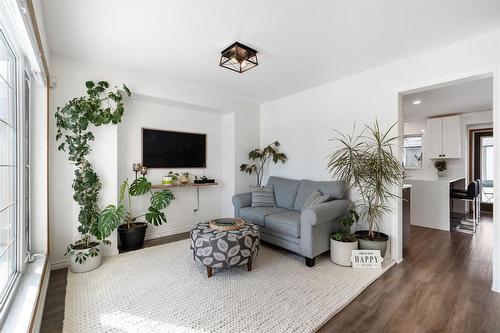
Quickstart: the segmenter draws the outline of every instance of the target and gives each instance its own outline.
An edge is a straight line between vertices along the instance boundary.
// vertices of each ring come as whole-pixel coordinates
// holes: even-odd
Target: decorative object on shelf
[[[281,161],[284,164],[287,160],[287,156],[279,151],[280,143],[276,141],[261,149],[258,148],[250,151],[248,155],[249,159],[254,161],[257,160],[257,164],[242,164],[240,167],[240,171],[247,173],[250,175],[255,174],[256,176],[257,186],[261,186],[262,179],[265,165],[271,161],[276,164]]]
[[[141,169],[141,163],[133,163],[133,168],[132,168],[135,173],[135,179],[139,178],[138,177],[138,173]]]
[[[172,184],[178,183],[176,182],[179,180],[180,174],[172,171],[169,171],[168,175],[167,176],[167,177],[171,177],[172,181]]]
[[[245,224],[244,220],[240,218],[220,218],[212,220],[209,223],[209,228],[214,229],[222,231],[229,231],[238,230],[242,228]]]
[[[81,238],[68,246],[65,253],[70,257],[71,271],[76,272],[85,272],[99,267],[102,262],[102,256],[99,249],[98,239],[109,246],[110,242],[100,237],[100,226],[98,222],[101,212],[98,206],[98,198],[102,185],[98,176],[87,157],[91,151],[90,142],[94,140],[94,136],[90,129],[92,124],[96,127],[109,124],[115,125],[121,122],[124,111],[123,96],[119,89],[110,89],[107,81],[92,82],[88,80],[85,84],[87,89],[86,96],[72,99],[62,107],[58,107],[55,114],[56,122],[56,140],[64,141],[58,146],[58,150],[68,152],[70,163],[75,166],[74,177],[72,187],[74,191],[73,197],[80,207],[78,218],[79,223],[78,230]],[[123,84],[123,90],[129,98],[132,92]]]
[[[215,183],[215,179],[209,179],[205,176],[201,176],[199,179],[198,176],[195,176],[194,183],[197,184],[206,184]]]
[[[146,176],[148,172],[148,168],[146,166],[142,166],[140,170],[141,175],[144,177]]]
[[[147,223],[157,226],[167,222],[165,214],[163,210],[167,208],[175,197],[169,189],[155,192],[151,190],[152,184],[144,177],[140,177],[130,184],[127,178],[120,187],[120,199],[118,205],[109,205],[103,210],[98,222],[99,226],[99,239],[104,239],[110,236],[114,229],[118,229],[122,252],[142,248],[147,227]],[[145,213],[133,216],[132,203],[132,197],[138,197],[146,194],[150,193],[150,205]],[[127,199],[127,207],[123,204],[126,195]],[[145,221],[137,221],[137,219],[144,217]]]
[[[437,170],[438,177],[446,177],[447,163],[445,160],[439,160],[434,162],[434,165]]]
[[[163,176],[162,179],[162,184],[165,185],[171,185],[173,184],[173,180],[172,176]]]
[[[389,135],[397,123],[393,124],[387,131],[383,132],[376,120],[373,126],[366,125],[363,131],[357,134],[354,126],[352,132],[346,135],[336,130],[337,136],[331,140],[336,142],[338,146],[329,159],[328,168],[333,177],[345,182],[350,189],[356,190],[358,197],[356,204],[360,217],[368,222],[368,230],[359,231],[355,233],[359,241],[359,249],[380,249],[383,257],[387,247],[388,236],[379,231],[379,224],[385,214],[392,211],[391,200],[398,198],[398,194],[393,192],[393,186],[402,187],[403,167],[394,155],[393,150],[397,145],[398,137]]]
[[[221,52],[220,66],[231,70],[240,73],[242,73],[254,67],[258,66],[257,51],[245,45],[238,42],[235,42],[229,46]]]
[[[212,277],[213,268],[221,268],[242,265],[247,265],[247,270],[251,271],[252,265],[252,261],[257,257],[260,246],[260,237],[259,228],[255,225],[251,223],[245,223],[239,230],[225,231],[210,228],[209,223],[206,222],[195,225],[191,230],[190,235],[190,246],[194,260],[203,265],[206,266],[208,278]]]
[[[359,216],[355,210],[351,209],[344,217],[339,220],[339,225],[340,223],[342,227],[338,231],[331,235],[330,242],[330,255],[331,261],[338,265],[347,266],[353,266],[350,259],[352,255],[352,250],[358,250],[358,241],[355,235],[351,233],[351,226],[355,224],[359,220]]]
[[[382,269],[382,263],[384,260],[382,256],[380,250],[353,250],[350,260],[352,263],[353,268],[376,269]]]
[[[189,177],[190,173],[188,172],[183,172],[182,174],[181,172],[180,182],[181,184],[185,184],[189,183]]]

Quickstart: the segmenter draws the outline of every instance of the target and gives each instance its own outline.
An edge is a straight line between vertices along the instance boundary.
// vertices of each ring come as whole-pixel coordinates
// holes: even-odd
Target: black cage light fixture
[[[238,42],[235,42],[229,46],[221,52],[220,66],[237,72],[242,73],[258,65],[257,51],[245,45]]]

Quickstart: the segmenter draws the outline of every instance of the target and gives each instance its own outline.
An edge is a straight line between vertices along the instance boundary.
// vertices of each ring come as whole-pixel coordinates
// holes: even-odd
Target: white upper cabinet
[[[461,146],[462,144],[461,139],[460,116],[451,116],[447,117],[427,119],[427,153],[429,154],[429,158],[433,159],[452,158],[461,158]]]

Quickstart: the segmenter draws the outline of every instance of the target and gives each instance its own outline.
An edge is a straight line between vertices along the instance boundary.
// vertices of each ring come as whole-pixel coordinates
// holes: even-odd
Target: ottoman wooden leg
[[[247,263],[247,270],[250,271],[251,271],[252,267],[252,261],[250,258]]]
[[[212,276],[212,267],[207,266],[207,272],[208,278],[211,278]]]

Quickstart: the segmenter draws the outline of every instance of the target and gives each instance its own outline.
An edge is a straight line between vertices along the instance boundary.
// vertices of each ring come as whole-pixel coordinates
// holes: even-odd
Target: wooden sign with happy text
[[[381,269],[382,265],[383,259],[380,254],[380,250],[353,250],[352,255],[350,259],[352,263],[352,267],[355,268]]]

